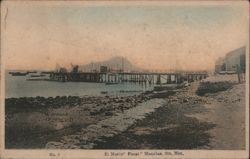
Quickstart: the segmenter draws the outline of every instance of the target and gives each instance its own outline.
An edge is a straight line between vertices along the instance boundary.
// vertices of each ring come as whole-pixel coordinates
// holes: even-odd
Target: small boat
[[[178,86],[178,84],[167,84],[165,85],[158,85],[154,86],[154,91],[158,91],[169,90],[175,90]]]
[[[104,84],[109,85],[120,84],[117,82],[107,82]]]
[[[8,73],[12,75],[12,74],[16,72],[10,72]]]
[[[11,72],[10,74],[13,76],[25,76],[29,73],[25,72]]]

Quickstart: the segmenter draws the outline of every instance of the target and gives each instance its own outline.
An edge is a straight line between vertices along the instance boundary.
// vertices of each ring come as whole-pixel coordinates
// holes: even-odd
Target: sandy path
[[[203,122],[210,122],[216,124],[214,128],[209,130],[209,133],[212,137],[211,141],[208,146],[202,147],[201,148],[221,150],[245,149],[245,84],[238,84],[234,85],[232,89],[225,91],[220,92],[206,95],[205,97],[198,97],[195,93],[198,87],[199,83],[197,82],[192,84],[192,85],[184,94],[187,96],[195,96],[207,102],[202,104],[209,111],[204,111],[200,113],[193,113],[186,116],[194,117]],[[226,81],[223,78],[219,81]],[[212,79],[216,82],[216,77]]]
[[[245,88],[245,84],[239,84],[234,86],[231,90],[228,90],[224,92],[219,92],[215,94],[208,95],[206,100],[210,103],[203,105],[210,111],[199,114],[193,115],[201,121],[208,121],[216,124],[217,126],[209,131],[209,132],[213,137],[210,144],[211,149],[231,149],[229,150],[238,149],[245,149]]]
[[[245,84],[235,84],[232,89],[202,96],[197,96],[195,92],[198,88],[199,82],[194,82],[188,89],[184,89],[175,95],[165,99],[167,104],[159,108],[153,113],[141,121],[139,121],[123,133],[113,137],[99,145],[95,148],[108,149],[202,149],[225,150],[239,150],[245,148]]]
[[[209,148],[218,150],[221,149],[233,150],[234,149],[245,149],[245,83],[241,84],[237,84],[233,86],[233,88],[228,90],[211,94],[208,94],[204,97],[196,97],[202,99],[207,102],[202,105],[209,110],[203,112],[190,115],[189,116],[195,117],[201,121],[211,122],[217,125],[216,127],[210,130],[209,129],[209,133],[212,137]],[[219,81],[226,81],[237,82],[237,76],[214,76],[205,80],[214,82]],[[197,89],[199,84],[200,83],[196,82],[189,88],[185,94],[189,96],[196,96],[195,92]]]

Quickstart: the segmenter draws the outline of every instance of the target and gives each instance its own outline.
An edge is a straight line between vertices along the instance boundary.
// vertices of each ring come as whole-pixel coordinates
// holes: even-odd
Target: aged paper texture
[[[1,1],[1,118],[1,144],[0,158],[7,159],[12,158],[19,159],[45,158],[54,159],[73,158],[213,158],[248,158],[249,150],[249,17],[249,3],[245,1]]]

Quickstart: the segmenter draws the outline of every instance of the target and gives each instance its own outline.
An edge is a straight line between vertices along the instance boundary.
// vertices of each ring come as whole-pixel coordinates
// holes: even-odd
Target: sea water
[[[148,84],[128,83],[126,82],[118,84],[111,85],[107,85],[104,83],[100,83],[78,82],[68,82],[46,81],[32,81],[26,80],[31,77],[29,75],[23,76],[13,76],[6,71],[5,78],[5,98],[10,98],[15,97],[13,98],[24,97],[32,97],[41,96],[45,97],[66,96],[96,96],[107,95],[125,96],[137,94],[141,93],[145,91],[154,89],[152,84],[151,86]]]

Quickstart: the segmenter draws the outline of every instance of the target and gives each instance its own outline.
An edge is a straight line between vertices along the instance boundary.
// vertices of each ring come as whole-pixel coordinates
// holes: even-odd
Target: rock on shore
[[[57,148],[62,149],[73,148],[71,149],[77,148],[90,149],[94,147],[96,141],[97,142],[101,142],[103,138],[107,138],[112,137],[124,131],[136,121],[145,118],[146,115],[152,113],[157,108],[163,105],[165,100],[153,99],[143,103],[142,103],[135,107],[127,110],[122,113],[121,113],[116,116],[111,117],[101,121],[95,124],[90,125],[86,128],[82,129],[83,130],[75,135],[64,136],[62,140],[59,142],[48,142],[45,147],[48,148]]]
[[[46,97],[37,97],[9,98],[5,100],[5,108],[6,112],[5,116],[6,122],[6,148],[21,148],[25,147],[30,148],[42,148],[46,145],[50,145],[46,147],[59,147],[61,140],[65,141],[67,143],[72,140],[63,140],[64,136],[70,136],[83,129],[90,128],[102,121],[108,120],[109,118],[113,118],[118,121],[118,115],[126,113],[126,111],[134,108],[156,97],[152,97],[152,93],[142,93],[142,94],[124,97],[110,96],[85,96],[81,97],[75,96],[61,96],[44,98]],[[136,120],[131,117],[121,117],[120,121],[126,121],[122,118],[131,118],[132,122]],[[102,131],[108,130],[106,124],[102,125]],[[54,137],[57,141],[52,144],[48,144]],[[27,137],[29,140],[33,140],[36,142],[31,142],[27,141]],[[86,142],[82,138],[82,143]],[[62,147],[70,147],[65,145]],[[122,124],[126,126],[126,123]],[[73,142],[76,139],[72,139]],[[110,132],[106,134],[111,134]]]

